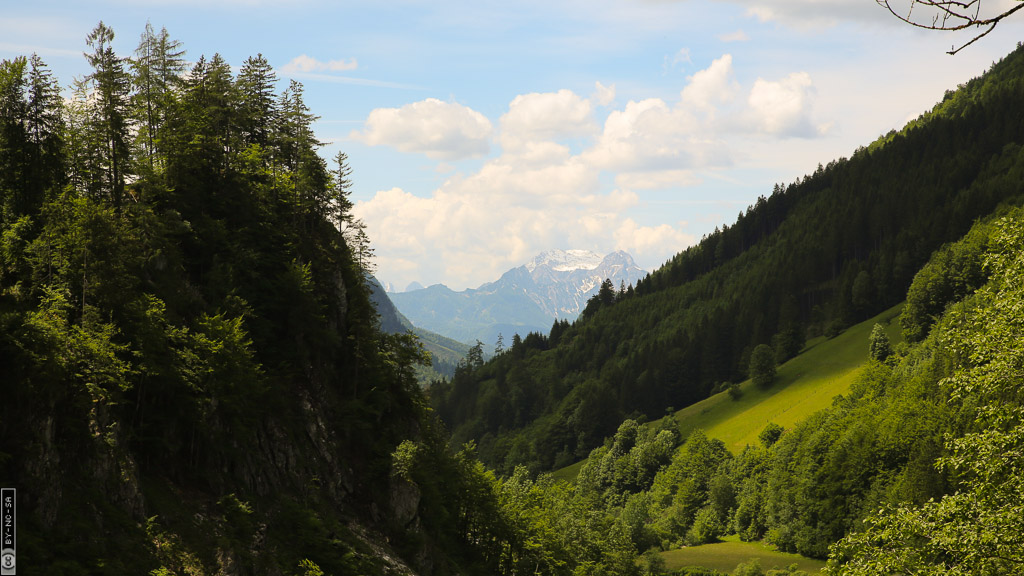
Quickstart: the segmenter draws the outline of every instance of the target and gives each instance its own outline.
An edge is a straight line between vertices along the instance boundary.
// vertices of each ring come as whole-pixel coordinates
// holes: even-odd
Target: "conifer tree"
[[[353,205],[351,200],[352,184],[352,169],[348,162],[347,154],[339,151],[335,158],[337,168],[333,171],[334,181],[334,195],[332,203],[330,218],[343,233],[353,217],[351,212]]]
[[[130,76],[125,69],[126,59],[116,55],[111,45],[115,32],[101,21],[87,37],[87,45],[94,49],[92,53],[84,55],[94,71],[86,78],[92,92],[89,96],[95,99],[94,115],[90,120],[96,124],[96,133],[102,146],[100,154],[102,165],[102,181],[100,188],[118,211],[121,207],[125,188],[125,180],[130,156],[128,115],[131,86]]]
[[[63,171],[63,135],[64,131],[63,100],[59,84],[43,61],[34,53],[30,58],[28,106],[27,115],[29,139],[34,148],[33,171],[33,178],[41,190],[61,184]]]
[[[277,80],[276,73],[262,54],[247,59],[240,70],[236,83],[239,91],[243,136],[245,145],[255,144],[265,148],[269,145],[271,131],[276,118],[277,106],[274,90]]]
[[[24,197],[23,184],[26,176],[24,152],[27,140],[24,122],[27,116],[25,96],[26,88],[26,79],[25,75],[26,59],[22,57],[13,60],[0,62],[0,197],[3,201],[0,221],[13,219],[23,212]]]
[[[156,162],[157,135],[163,122],[165,100],[171,95],[185,69],[184,56],[185,52],[181,47],[181,42],[171,39],[165,27],[159,34],[155,33],[151,23],[147,22],[131,64],[134,74],[132,79],[137,91],[134,98],[135,110],[139,125],[139,137],[146,152],[149,166],[152,170]]]

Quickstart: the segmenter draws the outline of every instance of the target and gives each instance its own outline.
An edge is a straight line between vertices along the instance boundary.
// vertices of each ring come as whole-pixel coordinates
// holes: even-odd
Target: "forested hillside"
[[[88,38],[91,74],[75,85],[74,97],[65,103],[58,83],[37,56],[4,61],[0,67],[0,229],[0,352],[3,368],[0,426],[4,486],[19,487],[19,574],[142,573],[163,568],[175,573],[292,571],[310,557],[332,571],[370,570],[381,563],[345,524],[345,518],[370,518],[370,502],[386,503],[389,453],[418,426],[418,391],[411,370],[419,352],[412,340],[379,334],[360,263],[361,236],[339,233],[338,226],[359,229],[347,210],[348,169],[343,155],[333,172],[319,156],[301,86],[294,83],[278,94],[273,70],[261,56],[248,59],[237,74],[216,54],[185,70],[182,48],[166,34],[147,29],[132,60],[112,51],[113,31],[100,24]]]
[[[736,534],[743,540],[764,540],[784,551],[822,558],[830,556],[827,572],[839,575],[940,574],[1018,574],[1022,561],[1021,449],[1024,444],[1024,399],[1020,389],[1024,340],[1024,212],[1018,207],[987,219],[958,242],[935,254],[914,278],[900,322],[911,344],[893,347],[881,329],[860,343],[870,359],[848,395],[836,397],[830,407],[787,429],[771,423],[761,431],[758,442],[733,453],[720,441],[697,429],[681,442],[676,421],[669,417],[643,425],[627,419],[604,445],[594,450],[581,468],[570,497],[615,518],[615,526],[643,556],[639,563],[651,574],[661,571],[660,551],[715,542],[722,536]],[[980,274],[968,279],[950,254],[974,254]],[[947,311],[934,314],[920,312],[922,303]],[[733,574],[765,574],[748,567]]]
[[[976,220],[992,212],[1000,203],[1017,201],[1024,190],[1024,115],[1019,104],[1024,98],[1024,51],[1018,49],[978,78],[947,94],[933,109],[905,127],[786,186],[779,186],[739,215],[737,220],[681,253],[636,286],[623,292],[603,291],[574,325],[556,323],[548,335],[534,334],[479,369],[459,371],[451,381],[431,387],[431,403],[452,429],[456,443],[475,439],[483,461],[507,473],[520,463],[544,471],[584,457],[627,417],[660,418],[669,407],[679,409],[746,378],[754,348],[769,344],[778,363],[795,355],[809,336],[833,334],[902,301],[915,273],[937,248],[962,236]]]
[[[247,59],[236,73],[219,55],[198,57],[187,67],[183,48],[166,33],[147,27],[132,58],[117,55],[110,46],[115,33],[101,23],[87,39],[90,74],[75,84],[71,99],[37,56],[0,61],[0,485],[18,489],[18,574],[410,574],[489,573],[537,564],[524,527],[505,523],[482,545],[480,532],[498,523],[498,485],[468,453],[456,456],[447,451],[447,438],[426,406],[413,371],[425,358],[413,337],[382,333],[368,293],[368,243],[348,199],[352,173],[343,154],[332,168],[319,156],[301,86],[294,82],[279,92],[274,71],[261,55]],[[602,564],[613,556],[628,564],[631,553],[611,547],[571,556]],[[519,504],[507,501],[500,510],[510,518]]]

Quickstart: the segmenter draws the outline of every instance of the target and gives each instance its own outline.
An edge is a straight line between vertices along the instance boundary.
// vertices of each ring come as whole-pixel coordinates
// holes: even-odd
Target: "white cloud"
[[[530,142],[556,141],[565,138],[586,135],[597,131],[597,127],[593,119],[593,107],[590,101],[582,98],[570,90],[564,89],[554,93],[534,93],[516,96],[509,106],[509,111],[500,119],[501,133],[501,142],[504,150],[511,152],[519,149]],[[607,97],[607,88],[602,94],[600,86],[598,97]]]
[[[602,133],[593,147],[583,153],[585,159],[601,169],[614,172],[634,172],[689,169],[728,163],[728,155],[721,142],[703,134],[701,121],[682,106],[671,106],[661,99],[653,98],[639,101],[629,101],[622,110],[614,110],[608,115]]]
[[[527,142],[527,146],[540,150],[534,158],[527,158],[522,151],[489,160],[475,173],[452,177],[424,199],[397,189],[378,192],[372,199],[357,204],[353,212],[365,221],[376,250],[378,266],[392,275],[386,279],[402,286],[415,279],[427,283],[443,281],[454,289],[473,287],[495,279],[510,267],[520,265],[542,250],[558,247],[584,248],[606,253],[618,249],[617,238],[650,251],[655,247],[641,241],[647,231],[623,226],[626,212],[640,201],[636,193],[629,190],[601,191],[600,170],[554,142]],[[686,244],[672,244],[673,237],[665,236],[666,244],[661,247],[666,256],[684,248]],[[408,269],[407,262],[422,262],[416,269]]]
[[[579,233],[578,220],[590,212],[615,213],[623,203],[623,197],[596,194],[596,173],[577,163],[556,164],[532,169],[491,161],[481,171],[468,177],[451,179],[426,198],[419,198],[400,190],[379,191],[371,200],[357,203],[354,213],[363,219],[376,249],[378,265],[392,276],[388,279],[401,285],[413,280],[429,283],[441,281],[456,289],[476,286],[495,279],[508,268],[521,264],[540,251],[554,247],[585,247],[610,251],[613,247],[611,238]],[[392,262],[420,262],[416,269],[392,267]]]
[[[540,252],[554,247],[585,248],[604,253],[623,248],[648,265],[658,264],[696,241],[681,225],[642,225],[636,221],[635,210],[646,210],[641,194],[648,190],[680,190],[698,184],[734,162],[734,156],[744,153],[751,135],[765,145],[780,137],[820,135],[812,120],[813,84],[809,75],[800,71],[773,82],[759,78],[750,88],[741,87],[734,75],[732,55],[726,54],[691,75],[673,103],[656,97],[629,102],[603,112],[603,124],[596,116],[598,108],[614,102],[614,88],[595,83],[595,93],[586,99],[569,90],[515,96],[498,124],[502,154],[487,160],[471,174],[456,173],[424,198],[398,189],[385,190],[356,205],[355,213],[367,223],[380,268],[393,276],[384,279],[400,286],[416,280],[427,284],[442,281],[455,289],[479,286]],[[492,133],[490,122],[480,114],[458,104],[427,100],[399,108],[373,110],[358,138],[369,144],[384,144],[442,159],[461,157],[483,149]],[[610,175],[617,188],[606,191]]]
[[[739,86],[734,77],[732,66],[732,57],[729,53],[715,60],[708,68],[697,72],[689,77],[690,83],[682,90],[681,97],[683,103],[703,110],[713,110],[716,105],[728,102],[732,99]]]
[[[824,134],[828,125],[815,126],[812,120],[810,101],[814,90],[811,78],[805,71],[791,74],[779,81],[773,82],[758,78],[755,82],[748,99],[752,120],[761,131],[771,135],[782,136],[811,137]]]
[[[692,171],[731,165],[733,152],[721,136],[723,123],[716,118],[723,113],[736,114],[729,105],[740,91],[740,86],[734,77],[731,54],[726,54],[711,63],[708,67],[689,76],[687,85],[681,90],[679,102],[672,103],[656,98],[628,102],[622,110],[614,110],[607,116],[602,133],[593,147],[582,154],[588,161],[605,170],[618,172],[616,184],[639,189],[664,188],[676,179],[674,186],[685,186],[699,181]]]
[[[371,146],[384,145],[393,147],[404,152],[421,153],[435,160],[454,160],[487,154],[489,150],[489,142],[493,129],[491,122],[482,114],[460,104],[430,98],[398,108],[379,108],[371,111],[366,121],[364,131],[353,131],[350,137]]]
[[[616,245],[630,253],[636,257],[647,261],[666,260],[672,255],[677,253],[684,247],[692,245],[697,241],[695,237],[667,224],[663,224],[653,227],[639,225],[629,217],[622,221],[614,232]]]
[[[358,64],[356,58],[351,58],[347,60],[334,60],[323,62],[317,60],[304,54],[302,54],[292,60],[282,68],[282,72],[289,73],[333,72],[351,71],[358,69]]]

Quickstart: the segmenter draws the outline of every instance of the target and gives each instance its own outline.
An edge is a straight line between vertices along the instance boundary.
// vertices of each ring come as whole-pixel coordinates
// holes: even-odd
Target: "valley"
[[[88,72],[67,93],[38,54],[0,61],[0,486],[18,489],[18,573],[30,575],[372,575],[733,576],[931,574],[1012,575],[1024,564],[1024,459],[1024,48],[1019,47],[903,126],[759,197],[737,215],[648,274],[624,251],[551,250],[475,289],[456,292],[441,284],[389,294],[379,282],[366,220],[380,216],[355,199],[352,159],[340,150],[327,162],[301,82],[279,86],[276,68],[260,53],[233,67],[220,54],[184,56],[182,44],[148,24],[130,57],[117,56],[113,30],[100,21],[86,38]],[[481,158],[492,139],[529,164],[548,154],[576,168],[601,156],[557,144],[536,147],[510,110],[499,138],[483,115],[466,114],[460,127],[482,134],[469,152],[484,172],[511,165]],[[557,92],[558,103],[587,110],[613,103],[614,90],[597,83],[593,102]],[[393,188],[374,200],[401,199],[405,210],[439,205]],[[640,197],[619,189],[607,199],[588,195],[582,203],[631,205]],[[654,240],[680,236],[633,222],[624,228]],[[386,241],[414,243],[408,226],[395,226]],[[473,180],[444,166],[444,188]],[[609,136],[582,120],[569,133]],[[548,97],[532,93],[512,102],[526,107]],[[381,123],[411,112],[394,109],[374,116]],[[372,142],[370,121],[350,141]],[[623,172],[621,183],[658,184]],[[432,111],[461,105],[428,99]]]

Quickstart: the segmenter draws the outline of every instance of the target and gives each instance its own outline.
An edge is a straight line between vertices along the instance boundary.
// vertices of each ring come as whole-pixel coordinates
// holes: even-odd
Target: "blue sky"
[[[401,290],[412,281],[473,288],[549,249],[628,250],[648,271],[726,222],[778,183],[789,182],[901,125],[941,100],[944,91],[979,74],[1015,47],[1024,30],[1024,17],[1002,23],[993,33],[954,57],[944,52],[971,37],[915,30],[899,22],[871,0],[770,0],[408,1],[388,2],[217,0],[57,2],[5,2],[0,21],[0,59],[37,52],[65,85],[89,71],[83,56],[86,35],[101,19],[117,33],[113,46],[123,55],[131,55],[148,20],[182,42],[190,61],[218,52],[237,69],[247,57],[261,52],[276,69],[283,87],[289,77],[304,83],[308,105],[322,118],[315,126],[326,158],[346,150],[354,171],[356,212],[366,223],[376,251],[377,277]]]

